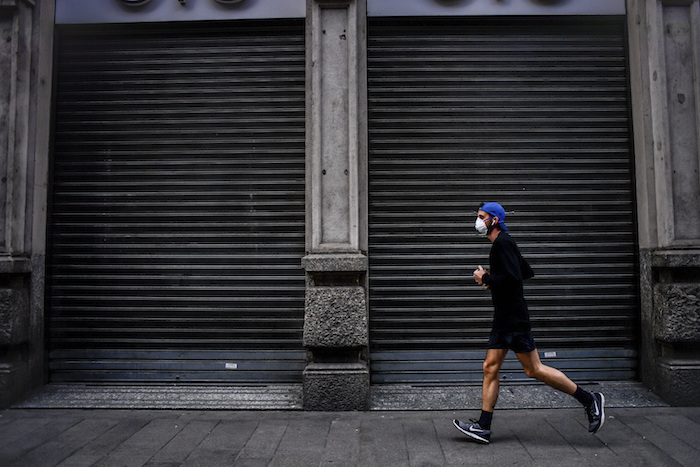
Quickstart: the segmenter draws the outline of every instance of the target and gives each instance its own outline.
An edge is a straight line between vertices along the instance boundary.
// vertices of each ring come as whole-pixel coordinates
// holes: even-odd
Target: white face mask
[[[488,228],[484,220],[480,218],[477,218],[475,224],[475,228],[479,234],[483,236],[487,236],[488,232]]]

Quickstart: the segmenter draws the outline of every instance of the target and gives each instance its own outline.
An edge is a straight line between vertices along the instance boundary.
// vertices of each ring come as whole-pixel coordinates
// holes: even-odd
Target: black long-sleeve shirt
[[[524,332],[530,330],[529,314],[523,291],[523,280],[534,276],[534,273],[527,262],[523,259],[516,242],[503,230],[493,242],[489,257],[490,265],[489,273],[484,275],[482,279],[483,283],[489,286],[495,310],[493,322],[493,330],[501,332]]]

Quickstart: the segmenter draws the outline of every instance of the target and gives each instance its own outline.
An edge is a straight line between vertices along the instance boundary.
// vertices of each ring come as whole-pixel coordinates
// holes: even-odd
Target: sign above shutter
[[[56,11],[55,20],[57,24],[103,23],[163,22],[170,21],[192,21],[242,19],[290,18],[305,18],[305,0],[241,0],[236,2],[217,0],[158,0],[143,1],[115,0],[56,0]]]
[[[368,16],[513,16],[536,15],[624,15],[626,11],[624,0],[511,0],[506,1],[482,0],[414,0],[408,1],[386,0],[368,0]]]

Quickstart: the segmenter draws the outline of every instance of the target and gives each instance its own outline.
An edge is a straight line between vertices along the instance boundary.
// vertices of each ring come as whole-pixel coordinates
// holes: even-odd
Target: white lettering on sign
[[[553,352],[544,352],[544,358],[555,358],[557,357],[557,353],[555,351]]]
[[[236,363],[226,363],[225,365],[225,369],[230,370],[234,370],[238,369],[238,364]]]

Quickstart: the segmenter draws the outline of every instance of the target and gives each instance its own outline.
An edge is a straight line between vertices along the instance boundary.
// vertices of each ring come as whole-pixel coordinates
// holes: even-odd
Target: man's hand
[[[483,286],[488,289],[488,285],[483,284],[483,276],[489,272],[486,270],[480,265],[473,273],[473,276],[475,280],[478,284]]]

